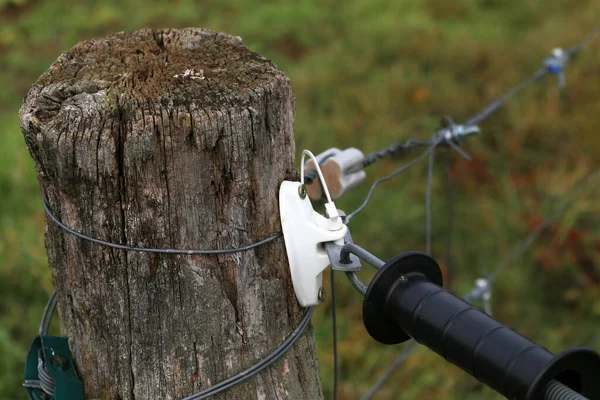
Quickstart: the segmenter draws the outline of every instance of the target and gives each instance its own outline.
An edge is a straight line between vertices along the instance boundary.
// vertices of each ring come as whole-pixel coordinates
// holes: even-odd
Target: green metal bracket
[[[76,373],[74,366],[74,361],[68,345],[68,341],[66,338],[51,336],[38,336],[34,340],[28,352],[25,370],[25,381],[39,381],[39,376],[37,367],[38,363],[38,355],[41,348],[43,351],[46,369],[52,377],[54,381],[54,396],[49,395],[40,389],[36,388],[27,387],[27,391],[31,400],[84,400],[83,384]]]

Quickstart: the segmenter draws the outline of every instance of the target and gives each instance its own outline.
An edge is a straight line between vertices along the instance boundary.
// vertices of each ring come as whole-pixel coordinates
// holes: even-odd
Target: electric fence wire
[[[429,160],[427,177],[426,192],[426,205],[425,209],[426,231],[426,253],[431,256],[432,238],[432,230],[431,223],[432,225],[431,216],[432,213],[431,208],[432,184],[434,166],[435,158],[435,151],[429,152]]]
[[[499,109],[508,101],[530,85],[540,80],[549,74],[561,74],[564,68],[574,55],[578,53],[594,39],[600,35],[600,26],[588,34],[585,39],[567,50],[551,57],[545,60],[543,67],[534,72],[534,74],[520,83],[503,96],[490,104],[484,110],[467,120],[465,126],[475,125],[487,118]]]
[[[539,235],[557,219],[564,214],[570,205],[583,193],[592,186],[600,176],[600,168],[598,168],[576,187],[566,199],[562,201],[553,213],[520,242],[519,242],[507,256],[499,265],[493,273],[489,275],[487,279],[489,288],[498,276],[515,258],[529,247]],[[397,359],[389,368],[384,375],[368,393],[374,394],[403,362],[407,357],[402,351]],[[465,296],[465,300],[471,302],[479,299],[481,290],[476,287],[473,291]],[[453,222],[448,226],[449,232],[446,254],[450,254],[451,248],[451,239],[453,231]],[[372,398],[364,396],[362,400]],[[448,177],[450,180],[450,173],[448,170]],[[453,209],[453,200],[450,204]],[[449,194],[450,198],[454,195]]]
[[[570,195],[561,202],[552,213],[520,242],[515,246],[491,274],[486,278],[488,282],[488,286],[491,286],[502,272],[522,253],[535,242],[534,241],[553,223],[566,212],[570,205],[588,189],[600,178],[600,168],[598,168],[577,185]]]
[[[446,157],[447,191],[448,199],[448,207],[447,238],[445,254],[446,266],[445,288],[449,290],[449,271],[451,268],[451,256],[454,227],[454,197],[452,184],[451,165],[451,160],[452,152],[447,150]],[[403,363],[411,355],[418,349],[418,343],[411,339],[404,347],[396,359],[380,379],[360,400],[370,400],[374,395]],[[431,241],[431,237],[429,233],[427,236],[429,242]]]
[[[471,302],[481,300],[485,294],[490,292],[492,286],[502,272],[521,254],[530,247],[539,236],[553,223],[566,212],[570,205],[584,192],[591,187],[600,176],[600,167],[589,175],[581,182],[576,187],[555,209],[553,213],[544,220],[520,242],[516,244],[508,254],[498,265],[495,270],[486,277],[480,280],[484,285],[477,285],[467,294],[463,297],[466,301]]]
[[[372,153],[364,158],[362,163],[364,168],[372,164],[378,160],[396,155],[398,152],[407,150],[418,147],[424,147],[429,145],[431,143],[428,141],[422,141],[410,139],[403,144],[399,143],[395,143],[388,147]]]
[[[467,127],[474,126],[486,119],[498,110],[507,102],[527,87],[543,78],[549,74],[561,74],[568,62],[592,41],[600,36],[600,25],[586,36],[582,41],[556,56],[554,55],[546,59],[542,65],[542,67],[535,71],[533,75],[518,84],[505,94],[488,105],[482,111],[468,119],[462,126]],[[399,143],[395,143],[383,149],[376,151],[365,157],[363,164],[364,167],[371,165],[378,160],[392,156],[402,150],[406,150],[417,147],[429,146],[430,142],[410,139],[403,144]]]
[[[417,342],[412,339],[406,343],[400,352],[397,358],[386,372],[370,390],[366,394],[361,397],[361,400],[370,400],[375,394],[384,384],[391,376],[397,368],[417,350],[419,346]]]
[[[534,72],[534,74],[516,86],[503,96],[490,104],[483,110],[474,116],[468,119],[464,125],[468,126],[472,125],[476,125],[488,117],[500,108],[513,97],[530,85],[540,80],[549,74],[557,74],[561,73],[568,62],[578,53],[593,40],[600,35],[600,27],[597,27],[580,42],[562,53],[559,57],[554,56],[548,59],[544,62],[543,67]],[[549,62],[554,60],[554,64]]]
[[[503,96],[490,104],[478,114],[468,119],[465,124],[466,126],[475,125],[487,118],[504,105],[509,100],[515,96],[528,86],[546,76],[550,72],[544,68],[540,68],[529,78],[519,84]]]
[[[600,26],[593,30],[578,44],[570,48],[567,52],[569,56],[573,56],[577,54],[592,41],[598,37],[600,36]]]
[[[497,269],[487,278],[490,286],[501,272],[520,254],[527,249],[542,232],[547,228],[558,218],[563,215],[571,204],[583,193],[592,186],[600,176],[600,167],[579,184],[571,194],[564,200],[561,203],[552,214],[532,231],[527,237],[517,244],[504,260],[500,263]],[[398,356],[398,357],[382,377],[361,400],[368,400],[382,387],[385,382],[394,372],[416,349],[416,347],[411,351],[404,352],[408,343]],[[450,254],[451,246],[451,239],[449,239],[446,249],[446,255]],[[449,238],[452,238],[453,227],[453,223],[449,223]],[[466,295],[464,300],[468,301],[478,300],[473,296]],[[451,182],[450,175],[448,169],[448,181]],[[449,189],[449,197],[452,198],[452,193]],[[449,201],[451,210],[453,201]],[[594,340],[596,341],[600,340],[600,335]]]
[[[297,342],[308,325],[312,317],[314,311],[314,307],[309,307],[301,320],[297,326],[289,335],[273,352],[263,359],[245,370],[200,392],[187,397],[181,400],[201,400],[217,394],[237,385],[267,368],[278,360]]]
[[[444,281],[446,289],[450,290],[451,288],[452,251],[454,228],[454,196],[452,180],[452,173],[451,169],[452,163],[452,153],[449,151],[446,152],[446,169],[447,191],[447,235],[445,256],[446,272]]]
[[[429,159],[426,198],[426,252],[431,255],[431,194],[432,178],[435,159],[435,148],[443,142],[467,159],[471,158],[451,140],[443,140],[439,133],[429,142],[409,140],[404,144],[395,144],[366,156],[363,162],[363,167],[369,166],[378,160],[393,155],[402,150],[429,145],[428,149],[419,156],[392,173],[375,181],[372,185],[364,202],[354,211],[347,216],[346,224],[367,206],[378,184],[393,178],[411,167],[429,155]],[[482,111],[469,119],[463,126],[472,126],[477,124],[490,116],[512,98],[528,86],[538,81],[548,74],[553,72],[548,68],[541,68],[530,77],[516,86],[503,96],[490,104]],[[447,168],[448,196],[449,211],[448,216],[448,233],[446,251],[447,273],[450,267],[452,242],[454,225],[453,218],[453,209],[454,205],[451,172],[451,155],[448,151]],[[382,387],[385,382],[402,363],[416,350],[416,346],[411,350],[412,341],[405,346],[394,363],[390,367],[382,377],[361,400],[369,400]],[[574,55],[600,34],[600,26],[590,34],[580,43],[566,51],[566,56],[562,61],[561,70],[570,59]],[[336,326],[334,321],[334,388],[337,388],[337,362]],[[509,255],[500,266],[496,274],[490,277],[490,285],[495,278],[512,260],[520,251],[513,256]],[[541,226],[529,235],[522,243],[532,242],[546,226]],[[452,120],[447,120],[452,125]],[[600,174],[600,169],[596,172]]]
[[[352,218],[358,214],[363,211],[370,201],[374,191],[376,189],[377,185],[393,178],[412,167],[412,166],[421,161],[430,153],[437,147],[441,140],[437,139],[432,141],[426,151],[425,151],[419,156],[388,175],[378,179],[372,184],[366,197],[363,203],[355,210],[346,217],[345,223],[348,224]]]
[[[435,151],[432,151],[429,155],[429,159],[426,189],[426,204],[425,209],[426,231],[426,253],[431,256],[432,254],[432,186],[435,157]],[[465,152],[453,143],[452,139],[438,133],[435,137],[439,137],[440,143],[449,145],[448,148],[454,150],[465,159],[470,161],[471,157]],[[447,170],[448,168],[448,179],[450,179],[450,157],[450,152],[448,152]],[[454,123],[448,117],[450,124]],[[450,232],[448,236],[452,236]],[[451,185],[449,189],[451,192]],[[451,244],[451,237],[450,239],[449,238]]]
[[[600,176],[600,168],[598,168],[576,187],[576,188],[556,209],[549,218],[545,220],[525,238],[517,244],[505,259],[501,262],[496,270],[487,278],[490,286],[500,273],[521,253],[530,246],[539,235],[567,210],[570,205],[584,192],[591,187]],[[397,358],[378,382],[360,400],[369,400],[374,395],[409,356],[413,354],[417,347],[407,350],[407,347],[414,342],[409,342],[400,353]],[[465,300],[470,302],[476,300],[478,296],[469,295],[465,296]],[[450,254],[451,248],[451,239],[447,241],[446,255]],[[452,238],[453,226],[453,222],[449,226],[449,238]],[[594,341],[600,340],[600,334]],[[450,183],[450,174],[448,169],[448,177]],[[450,204],[453,209],[453,200]],[[449,193],[452,193],[450,189]]]
[[[57,304],[57,294],[54,290],[44,309],[38,333],[40,337],[46,336],[49,330],[54,312],[56,308]]]
[[[599,168],[585,180],[558,208],[552,215],[532,232],[518,245],[514,249],[488,278],[489,286],[514,258],[523,251],[557,218],[564,213],[566,209],[600,174]],[[549,73],[555,73],[548,68],[543,68],[538,70],[529,78],[517,85],[506,94],[489,105],[482,111],[469,119],[463,126],[471,126],[477,124],[491,115],[509,100],[531,84],[538,81]],[[453,210],[454,206],[450,166],[450,157],[447,162],[448,196],[449,209],[448,220],[448,234],[446,252],[447,270],[450,264],[453,229]],[[427,253],[430,254],[431,248],[431,179],[434,161],[434,157],[430,154],[427,184],[426,207],[426,242]],[[414,351],[403,352],[408,347],[408,343],[396,360],[381,378],[361,400],[369,400],[382,387],[385,382],[393,373]],[[561,70],[572,57],[579,52],[593,40],[600,35],[600,26],[587,35],[583,41],[567,50],[562,61]],[[393,173],[381,179],[386,180],[390,179],[409,168],[430,153],[440,144],[441,140],[433,142],[428,149],[417,158]],[[403,148],[396,143],[369,156],[371,161],[364,166],[370,165],[377,160],[395,154],[394,148]],[[368,203],[379,180],[377,180],[371,187],[366,199],[360,207],[349,215],[346,221],[348,223],[350,218],[362,211]],[[458,151],[458,146],[450,140],[444,141],[466,158],[462,151]],[[472,301],[469,293],[464,300]],[[433,137],[440,137],[439,133]]]
[[[471,158],[451,140],[443,140],[438,133],[430,142],[411,140],[407,141],[404,145],[396,143],[386,148],[367,156],[363,162],[363,166],[368,166],[378,160],[395,154],[401,150],[428,145],[428,149],[418,157],[391,174],[377,180],[373,183],[363,204],[346,217],[346,224],[350,223],[350,219],[362,211],[368,204],[377,185],[392,178],[405,171],[429,155],[429,160],[426,197],[426,252],[431,255],[431,243],[432,239],[431,228],[431,194],[432,178],[435,159],[435,149],[442,141],[467,159]],[[490,104],[484,110],[467,120],[464,126],[473,126],[487,118],[500,108],[508,101],[530,85],[538,81],[548,74],[554,72],[546,67],[538,70],[530,77],[516,86],[503,96]],[[453,196],[450,171],[450,153],[448,153],[447,167],[448,195],[450,209],[448,215],[448,234],[446,252],[447,270],[449,269],[453,231]],[[396,360],[380,380],[367,394],[363,399],[370,399],[375,393],[412,352],[407,351],[408,355],[403,350]],[[567,50],[560,66],[560,72],[569,59],[600,34],[600,26],[586,37],[583,41]],[[509,255],[500,266],[496,274],[491,276],[489,280],[491,284],[499,272],[505,268],[512,260]],[[541,227],[540,232],[534,232],[524,240],[526,241],[530,238],[531,243],[545,227]],[[453,125],[452,121],[448,119],[449,124]],[[405,349],[410,347],[406,345]]]
[[[279,232],[271,236],[252,244],[236,248],[226,249],[217,249],[197,250],[191,249],[187,250],[183,249],[163,249],[136,247],[114,243],[91,237],[73,229],[64,224],[61,220],[52,213],[44,198],[42,196],[42,204],[46,214],[55,224],[63,230],[81,239],[100,245],[127,251],[183,255],[203,255],[226,254],[248,251],[271,242],[283,236],[283,233]]]

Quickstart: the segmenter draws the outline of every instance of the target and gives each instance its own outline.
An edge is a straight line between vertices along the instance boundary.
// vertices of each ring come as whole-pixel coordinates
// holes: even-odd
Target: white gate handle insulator
[[[301,182],[283,181],[280,187],[279,199],[280,203],[280,215],[282,227],[292,280],[297,299],[302,306],[307,307],[319,304],[319,291],[322,286],[322,272],[330,263],[324,243],[333,242],[343,245],[343,240],[348,228],[343,223],[336,207],[329,195],[326,183],[322,181],[324,191],[329,200],[326,206],[328,218],[314,211],[310,200],[303,189],[303,178]],[[314,154],[304,149],[302,160],[301,172],[303,177],[304,155],[308,155],[318,167]],[[321,172],[318,168],[319,177],[323,180]]]

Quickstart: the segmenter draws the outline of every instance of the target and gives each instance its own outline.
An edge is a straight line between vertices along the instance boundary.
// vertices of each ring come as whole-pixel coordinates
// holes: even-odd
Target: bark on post
[[[277,195],[280,182],[295,171],[293,130],[294,100],[288,78],[271,62],[242,46],[240,38],[198,29],[177,30],[145,30],[82,42],[61,56],[33,86],[24,101],[20,114],[22,130],[35,163],[42,193],[52,211],[68,225],[91,236],[118,243],[143,247],[196,249],[240,247],[280,232]],[[219,256],[178,256],[128,252],[103,247],[68,235],[49,222],[45,242],[59,300],[61,330],[68,337],[88,399],[175,399],[197,392],[237,373],[270,353],[296,325],[304,312],[298,307],[289,278],[283,238],[252,251]],[[275,366],[216,398],[241,399],[322,399],[312,335],[307,333]]]

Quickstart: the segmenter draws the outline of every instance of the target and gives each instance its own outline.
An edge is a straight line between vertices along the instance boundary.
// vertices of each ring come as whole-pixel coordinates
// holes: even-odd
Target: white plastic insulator
[[[487,279],[482,278],[478,278],[477,280],[476,278],[475,284],[477,287],[482,289],[487,291],[489,283]]]
[[[366,173],[362,169],[362,163],[365,155],[359,150],[355,148],[349,148],[342,150],[335,148],[330,148],[315,157],[321,165],[322,172],[330,192],[332,199],[336,199],[342,196],[346,192],[363,182],[366,177]],[[323,198],[322,186],[316,178],[313,182],[307,185],[307,191],[311,199],[316,200]],[[308,161],[305,167],[307,172],[314,169],[314,162]]]
[[[328,203],[327,212],[330,218],[326,218],[315,211],[308,196],[302,198],[299,191],[301,182],[284,181],[281,185],[279,194],[281,222],[294,290],[299,303],[305,307],[319,304],[318,294],[322,284],[322,272],[331,263],[323,243],[343,240],[348,228],[342,223],[338,212],[332,202]]]

